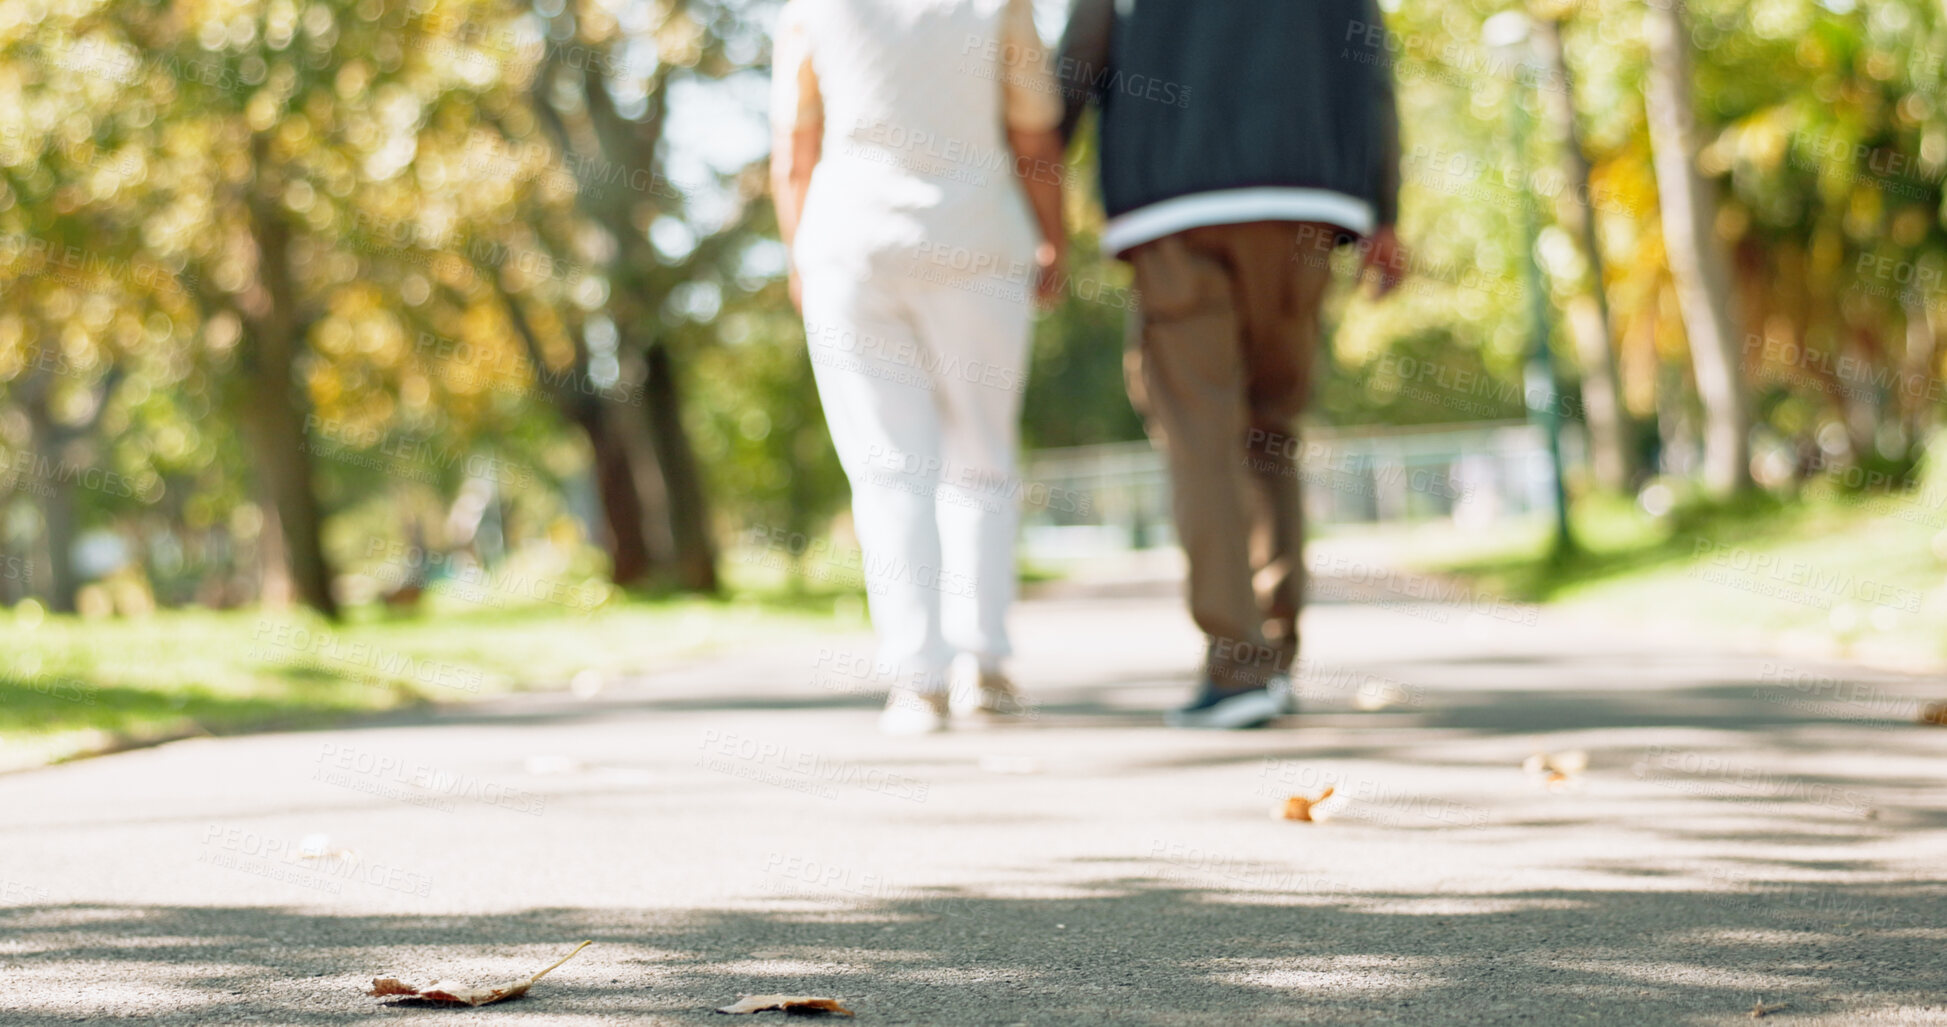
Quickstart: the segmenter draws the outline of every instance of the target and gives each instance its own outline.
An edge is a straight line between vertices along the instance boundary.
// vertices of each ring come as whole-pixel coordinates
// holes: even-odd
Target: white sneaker
[[[882,733],[897,736],[926,734],[945,730],[948,725],[949,704],[946,692],[921,693],[907,688],[895,688],[889,693],[886,705],[879,718],[879,728]]]
[[[986,671],[973,667],[966,673],[957,675],[953,686],[950,690],[950,708],[952,713],[959,716],[993,718],[1008,718],[1021,716],[1030,712],[1031,707],[1006,675],[998,671]]]

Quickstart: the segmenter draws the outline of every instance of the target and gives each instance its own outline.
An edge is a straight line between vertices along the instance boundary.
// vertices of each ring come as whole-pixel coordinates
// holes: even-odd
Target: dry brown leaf
[[[1588,753],[1584,750],[1569,750],[1558,753],[1538,753],[1529,757],[1523,764],[1524,771],[1532,774],[1547,773],[1566,777],[1579,774],[1586,770],[1589,762]]]
[[[1316,814],[1322,812],[1317,808],[1333,795],[1335,788],[1328,785],[1322,793],[1315,798],[1308,798],[1301,796],[1292,796],[1286,799],[1281,807],[1274,809],[1273,814],[1274,819],[1279,819],[1311,822],[1326,819]]]
[[[1947,702],[1929,703],[1922,711],[1919,718],[1920,723],[1947,726]]]
[[[1524,760],[1523,770],[1532,775],[1539,775],[1543,785],[1551,791],[1561,791],[1579,786],[1579,775],[1588,768],[1589,758],[1586,750],[1569,750],[1559,753],[1537,753]]]
[[[428,1001],[479,1006],[523,995],[544,976],[566,962],[593,942],[586,940],[557,962],[528,978],[518,979],[487,987],[478,987],[442,980],[423,986],[414,985],[396,978],[375,978],[367,994],[376,997],[416,998]]]
[[[789,1014],[808,1014],[833,1013],[848,1017],[856,1015],[835,999],[820,997],[771,994],[747,996],[732,1005],[717,1009],[717,1013],[734,1014],[747,1014],[771,1010],[779,1010]]]

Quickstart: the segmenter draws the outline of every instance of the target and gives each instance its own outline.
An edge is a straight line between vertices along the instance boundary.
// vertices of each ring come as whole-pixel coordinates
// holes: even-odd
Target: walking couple
[[[895,734],[940,730],[953,714],[1008,717],[1026,706],[1002,670],[1010,651],[1005,619],[1015,593],[1016,447],[1033,303],[1052,304],[1063,289],[1062,167],[1066,145],[1087,103],[1098,107],[1105,250],[1132,264],[1140,302],[1125,359],[1129,393],[1172,472],[1176,532],[1189,562],[1189,607],[1208,644],[1202,683],[1191,703],[1168,717],[1179,727],[1253,728],[1294,709],[1290,684],[1303,586],[1300,490],[1292,440],[1307,395],[1332,247],[1359,238],[1382,291],[1396,283],[1397,126],[1384,32],[1373,0],[1076,0],[1058,54],[1041,45],[1028,0],[786,0],[775,39],[772,179],[795,300],[804,316],[821,403],[852,492],[855,529],[866,557],[868,601],[879,642],[878,672],[891,688],[880,727]]]

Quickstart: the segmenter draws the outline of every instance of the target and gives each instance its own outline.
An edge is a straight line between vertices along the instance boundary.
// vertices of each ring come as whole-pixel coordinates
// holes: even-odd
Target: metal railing
[[[1281,447],[1296,460],[1308,522],[1313,525],[1407,522],[1446,518],[1473,525],[1550,508],[1552,478],[1545,438],[1539,427],[1521,420],[1404,428],[1309,429]],[[1061,498],[1060,502],[1030,503],[1024,514],[1023,540],[1030,555],[1071,556],[1172,544],[1169,477],[1163,457],[1145,441],[1036,451],[1025,455],[1023,475],[1035,494]],[[1564,434],[1565,459],[1572,466],[1580,463],[1583,450],[1578,432]]]

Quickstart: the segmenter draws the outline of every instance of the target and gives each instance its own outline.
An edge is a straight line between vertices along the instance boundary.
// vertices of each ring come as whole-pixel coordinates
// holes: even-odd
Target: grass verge
[[[406,614],[379,608],[357,608],[339,625],[296,611],[170,609],[139,618],[99,619],[46,615],[30,603],[0,614],[0,770],[19,769],[166,738],[319,725],[356,714],[448,702],[463,702],[494,694],[644,673],[758,638],[773,639],[865,627],[862,601],[848,589],[807,591],[768,587],[720,599],[618,596],[590,611],[541,604],[501,609],[429,602],[427,609]]]
[[[1907,493],[1863,495],[1811,491],[1787,503],[1762,495],[1728,504],[1692,504],[1655,517],[1622,500],[1587,500],[1577,505],[1572,519],[1577,548],[1565,559],[1549,559],[1550,529],[1540,520],[1517,521],[1485,533],[1433,528],[1411,530],[1400,542],[1406,561],[1419,569],[1467,578],[1478,588],[1517,599],[1581,607],[1643,622],[1673,623],[1782,645],[1800,652],[1922,666],[1947,662],[1947,490],[1923,487]]]

